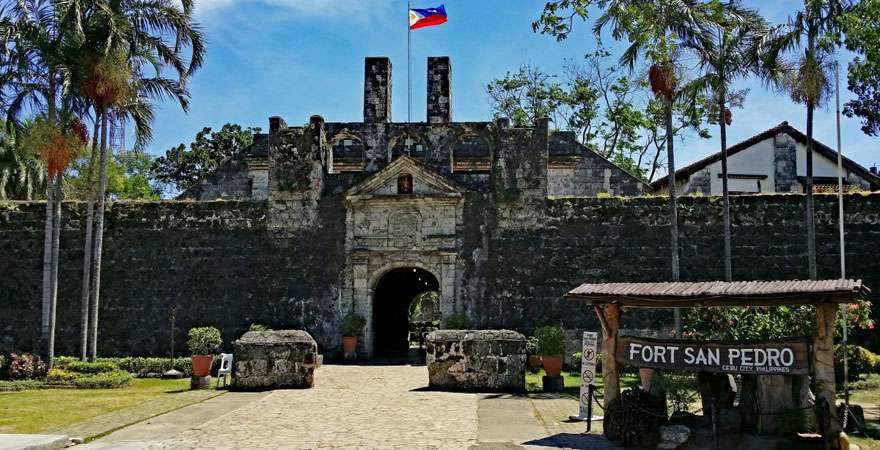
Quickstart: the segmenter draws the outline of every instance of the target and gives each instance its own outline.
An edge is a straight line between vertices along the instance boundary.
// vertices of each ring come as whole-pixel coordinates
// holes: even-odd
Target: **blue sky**
[[[393,64],[393,119],[406,121],[406,0],[197,0],[197,16],[207,36],[208,50],[205,66],[189,82],[193,102],[187,115],[171,104],[158,107],[154,141],[147,150],[157,155],[180,143],[189,143],[203,126],[218,128],[228,122],[267,129],[269,116],[280,115],[290,124],[306,123],[310,115],[319,114],[329,121],[359,121],[362,117],[363,57],[368,56],[389,56]],[[539,15],[544,1],[505,0],[446,0],[449,23],[413,32],[413,120],[420,121],[425,117],[425,70],[427,56],[448,55],[453,59],[453,112],[455,121],[489,120],[490,114],[484,88],[488,81],[528,62],[552,73],[560,70],[564,59],[580,59],[598,45],[583,23],[568,41],[556,42],[553,38],[532,33],[530,23]],[[743,109],[734,111],[734,125],[728,129],[731,144],[786,120],[804,131],[806,111],[783,95],[771,93],[754,80],[745,80],[738,87],[751,89]],[[844,153],[867,167],[880,161],[880,140],[863,135],[856,120],[842,117]],[[718,150],[717,138],[708,141],[691,137],[676,145],[677,161],[681,166]],[[835,147],[834,105],[816,112],[816,138]],[[802,2],[793,1],[749,2],[772,21],[781,21]],[[418,1],[413,7],[434,7],[440,2]],[[850,96],[843,88],[842,102]]]

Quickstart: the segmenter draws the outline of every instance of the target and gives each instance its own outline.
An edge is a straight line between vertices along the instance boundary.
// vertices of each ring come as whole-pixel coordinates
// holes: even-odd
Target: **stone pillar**
[[[813,339],[813,373],[816,392],[816,412],[819,426],[819,430],[823,432],[823,438],[825,449],[840,449],[839,436],[841,429],[838,418],[835,395],[834,350],[834,336],[838,305],[833,303],[823,303],[816,306],[816,321]],[[822,421],[824,405],[827,405],[828,424],[826,429]]]
[[[451,86],[451,62],[449,57],[429,57],[427,71],[427,123],[432,124],[448,123],[452,121]]]
[[[774,138],[774,164],[775,168],[774,177],[774,186],[776,192],[787,193],[787,192],[800,191],[797,176],[797,158],[796,145],[793,139],[785,133],[781,133]]]
[[[367,57],[365,61],[364,104],[363,110],[365,123],[391,123],[392,95],[392,65],[390,59],[386,57]]]

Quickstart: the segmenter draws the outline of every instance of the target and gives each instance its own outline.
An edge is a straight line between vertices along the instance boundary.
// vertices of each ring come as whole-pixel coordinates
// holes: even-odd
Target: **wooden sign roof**
[[[829,280],[748,281],[726,282],[721,281],[697,282],[619,283],[584,284],[570,291],[565,297],[583,301],[589,304],[617,304],[622,306],[649,307],[739,306],[798,305],[825,303],[853,303],[858,299],[867,295],[871,291],[859,280],[847,280],[835,279]]]

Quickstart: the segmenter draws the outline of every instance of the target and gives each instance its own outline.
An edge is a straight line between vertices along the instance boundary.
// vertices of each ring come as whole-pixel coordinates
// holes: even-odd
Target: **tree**
[[[833,68],[832,58],[840,35],[840,19],[849,9],[847,2],[836,0],[805,0],[803,10],[799,11],[784,24],[774,27],[761,43],[758,50],[761,63],[762,77],[776,87],[789,93],[793,101],[806,105],[806,126],[807,142],[806,163],[805,204],[808,250],[808,271],[811,279],[817,279],[816,242],[813,184],[813,137],[814,111],[828,99],[832,90],[830,72]],[[792,61],[788,59],[789,52],[795,57]]]
[[[207,127],[197,133],[194,141],[190,144],[189,149],[183,144],[166,151],[165,155],[155,159],[152,169],[156,180],[170,186],[172,190],[183,191],[194,185],[229,159],[239,154],[253,142],[253,133],[260,133],[260,128],[243,128],[239,125],[226,123],[219,131],[213,132],[211,128]]]
[[[152,177],[152,159],[148,154],[138,151],[127,151],[115,155],[107,161],[107,178],[106,197],[111,200],[161,200],[161,193],[158,185]],[[91,161],[89,157],[83,156],[74,161],[71,165],[71,173],[67,176],[65,186],[65,195],[72,198],[89,198],[92,193],[93,179],[88,172]]]
[[[559,129],[573,131],[583,145],[645,181],[651,181],[657,172],[665,166],[661,156],[666,144],[665,128],[656,126],[663,121],[663,103],[646,94],[647,83],[634,81],[616,64],[608,62],[608,53],[602,50],[586,55],[585,62],[581,64],[569,60],[565,63],[563,76],[547,74],[537,67],[524,65],[516,73],[507,73],[504,78],[496,79],[489,83],[486,89],[494,117],[510,117],[516,126],[530,126],[539,116],[549,116]],[[695,107],[677,101],[674,106],[674,134],[688,127],[702,137],[708,137],[708,131],[700,127],[706,114],[700,103]]]
[[[4,124],[0,122],[0,200],[35,200],[43,197],[41,193],[46,187],[45,169],[40,161],[38,156],[26,151],[19,145],[14,136],[14,132],[10,133]]]
[[[858,117],[862,119],[862,131],[869,136],[880,136],[880,0],[861,0],[849,11],[839,16],[839,25],[844,36],[843,44],[850,51],[858,55],[848,65],[848,89],[857,96],[845,104],[844,114],[849,117]]]
[[[747,76],[758,71],[758,62],[754,55],[756,46],[768,29],[766,22],[756,11],[743,8],[736,2],[732,1],[725,4],[717,3],[718,11],[714,16],[715,20],[702,24],[704,31],[697,38],[682,42],[682,46],[696,55],[702,75],[684,87],[684,91],[708,94],[713,99],[715,120],[720,130],[723,204],[724,264],[725,281],[732,281],[731,228],[728,176],[726,127],[732,121],[731,105],[731,84],[738,78]]]
[[[166,0],[147,2],[121,0],[96,0],[96,6],[84,24],[86,38],[80,54],[86,63],[83,90],[94,106],[100,125],[100,147],[98,159],[98,186],[95,196],[97,204],[96,213],[93,228],[93,241],[91,247],[86,249],[86,264],[91,267],[85,280],[90,286],[83,288],[84,306],[88,305],[88,315],[84,314],[83,327],[89,326],[83,340],[89,340],[88,351],[90,361],[97,358],[98,321],[105,193],[107,184],[106,155],[107,127],[111,114],[115,120],[132,120],[136,126],[138,146],[142,146],[151,137],[152,101],[170,98],[176,100],[186,111],[188,94],[185,88],[186,80],[202,65],[205,49],[200,27],[193,20],[193,0],[177,2]],[[178,76],[176,81],[162,77],[164,70],[172,71]],[[148,67],[156,73],[151,78],[146,75]]]

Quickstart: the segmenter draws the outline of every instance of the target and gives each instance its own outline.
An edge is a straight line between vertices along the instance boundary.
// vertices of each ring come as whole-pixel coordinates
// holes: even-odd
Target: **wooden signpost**
[[[773,375],[809,375],[809,355],[807,340],[778,340],[762,342],[735,342],[666,340],[626,337],[622,337],[618,340],[615,358],[618,362],[634,366],[662,369],[676,369],[707,372],[738,374]]]

